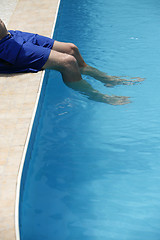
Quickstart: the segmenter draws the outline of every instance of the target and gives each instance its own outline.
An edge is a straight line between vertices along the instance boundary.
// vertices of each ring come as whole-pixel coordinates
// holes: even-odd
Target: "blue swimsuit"
[[[18,31],[14,31],[10,30],[8,35],[2,39],[0,41],[0,73],[6,73],[27,72],[36,72],[40,71],[46,62],[49,56],[52,46],[53,48],[54,40],[37,34],[36,34]]]

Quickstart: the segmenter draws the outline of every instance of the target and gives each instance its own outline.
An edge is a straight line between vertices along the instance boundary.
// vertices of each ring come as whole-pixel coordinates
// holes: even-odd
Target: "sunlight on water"
[[[102,92],[110,95],[129,96],[132,103],[121,106],[114,106],[107,104],[94,102],[63,84],[60,74],[54,71],[50,71],[41,116],[23,192],[20,206],[21,240],[29,240],[117,240],[160,240],[160,234],[160,133],[159,122],[160,116],[159,103],[160,99],[159,95],[160,89],[159,79],[160,75],[159,67],[160,57],[159,43],[160,35],[159,27],[160,15],[160,2],[151,0],[112,0],[83,0],[79,1],[67,0],[62,0],[54,37],[60,41],[73,42],[78,45],[87,63],[113,76],[124,76],[145,78],[144,82],[131,86],[117,86],[109,89],[89,76],[82,76],[96,88]]]

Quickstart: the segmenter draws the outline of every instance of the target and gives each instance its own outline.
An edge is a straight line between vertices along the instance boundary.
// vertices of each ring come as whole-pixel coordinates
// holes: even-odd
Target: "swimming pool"
[[[44,82],[47,83],[40,116],[37,121],[38,126],[34,142],[32,142],[32,151],[27,156],[22,181],[20,207],[20,230],[21,240],[68,240],[160,240],[160,152],[160,133],[159,122],[160,116],[159,103],[160,97],[159,70],[160,54],[159,45],[160,33],[159,29],[160,11],[160,3],[155,0],[112,0],[83,0],[79,1],[67,0],[61,0],[57,23],[53,37],[60,41],[74,42],[79,48],[87,63],[111,75],[121,76],[142,77],[146,79],[143,83],[130,86],[117,86],[113,88],[108,88],[91,77],[82,76],[97,89],[102,92],[111,95],[130,96],[132,103],[118,106],[95,102],[67,87],[63,82],[60,74],[54,71],[47,71]]]

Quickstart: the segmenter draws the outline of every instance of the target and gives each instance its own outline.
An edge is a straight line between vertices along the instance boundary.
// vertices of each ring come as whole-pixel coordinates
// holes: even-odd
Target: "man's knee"
[[[66,54],[64,59],[63,66],[61,70],[61,71],[64,81],[69,82],[77,81],[81,80],[81,75],[79,70],[78,63],[75,57],[71,55],[67,54]]]
[[[64,68],[69,68],[74,67],[78,65],[77,62],[76,58],[74,56],[67,54],[66,55],[64,61]]]
[[[68,43],[69,53],[70,55],[75,56],[76,56],[79,51],[77,46],[76,45],[72,43]]]

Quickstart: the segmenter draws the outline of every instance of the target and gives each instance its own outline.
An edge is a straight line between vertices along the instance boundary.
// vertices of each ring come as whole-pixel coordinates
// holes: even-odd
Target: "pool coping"
[[[19,219],[19,210],[20,198],[21,182],[23,170],[24,165],[26,157],[28,147],[31,136],[32,131],[35,118],[37,111],[40,98],[42,92],[42,88],[44,83],[45,71],[43,71],[40,81],[40,84],[36,99],[36,101],[32,115],[28,132],[24,148],[22,158],[20,164],[17,180],[16,192],[15,209],[15,226],[16,240],[20,240],[20,236]],[[61,0],[58,0],[55,16],[53,25],[52,30],[51,37],[53,37],[54,32],[56,23],[59,10],[59,8]]]

